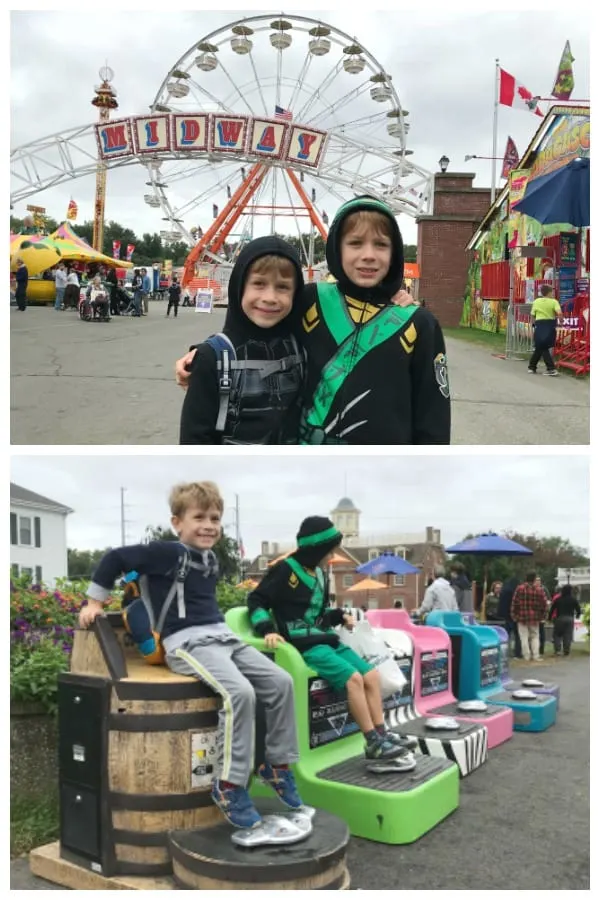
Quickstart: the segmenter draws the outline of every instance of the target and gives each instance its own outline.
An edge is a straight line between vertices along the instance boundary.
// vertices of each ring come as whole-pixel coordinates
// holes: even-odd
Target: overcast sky
[[[285,10],[289,14],[314,15],[356,37],[391,75],[403,107],[410,111],[408,145],[415,153],[410,159],[430,171],[438,170],[437,160],[445,153],[450,159],[450,170],[476,172],[476,187],[490,186],[490,161],[464,161],[465,154],[491,155],[495,60],[536,94],[549,97],[566,38],[570,41],[575,60],[575,98],[589,98],[589,22],[584,6],[531,3],[527,6],[542,8],[525,12],[488,12],[481,3],[470,11],[458,11],[456,2],[440,8],[423,3],[417,11],[371,12],[366,17],[364,4],[340,4],[337,11]],[[147,112],[164,77],[184,52],[208,33],[245,15],[243,11],[134,12],[106,11],[104,6],[88,13],[73,5],[65,12],[13,12],[11,16],[11,148],[96,120],[96,111],[90,104],[99,69],[107,61],[114,71],[122,117]],[[131,227],[138,233],[164,230],[163,213],[144,204],[146,169],[135,166],[109,172],[106,217]],[[27,202],[43,205],[54,218],[63,219],[71,195],[79,205],[79,222],[92,217],[94,178],[89,177],[45,191],[16,205],[13,214],[23,216]],[[498,155],[502,155],[509,133],[522,154],[541,120],[529,113],[500,107]],[[416,242],[416,226],[412,218],[402,216],[400,222],[406,242]],[[224,190],[213,199],[222,207],[227,200]],[[331,199],[323,203],[331,214],[338,204]],[[208,225],[207,221],[186,223]]]
[[[239,496],[241,536],[248,556],[258,554],[261,540],[292,542],[302,519],[309,515],[327,515],[346,494],[362,512],[360,527],[361,535],[423,533],[428,525],[441,530],[442,543],[450,545],[470,533],[510,530],[569,538],[575,545],[588,548],[588,461],[586,456],[506,455],[399,456],[354,457],[244,456],[141,456],[71,457],[13,456],[10,481],[72,508],[75,512],[67,518],[68,545],[83,550],[121,544],[120,509],[120,487],[125,487],[126,543],[139,542],[147,525],[168,525],[168,491],[178,481],[213,479],[218,483],[226,505],[224,520],[227,533],[235,537],[234,519],[235,493]]]

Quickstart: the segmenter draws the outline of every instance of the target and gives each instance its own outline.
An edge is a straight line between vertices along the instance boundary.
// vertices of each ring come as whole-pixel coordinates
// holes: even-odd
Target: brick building
[[[330,515],[333,522],[345,536],[342,545],[336,552],[336,556],[345,560],[330,567],[330,589],[338,606],[361,607],[380,609],[391,608],[396,601],[401,601],[405,609],[411,611],[421,603],[426,585],[435,565],[446,561],[446,555],[442,545],[440,530],[428,526],[423,534],[396,534],[360,535],[360,512],[350,498],[342,498]],[[356,572],[358,566],[376,558],[386,551],[395,553],[420,569],[419,573],[405,576],[383,575],[373,579],[385,586],[381,589],[368,592],[347,591],[355,584],[363,580],[365,576]],[[295,546],[263,541],[261,545],[261,553],[244,567],[244,577],[259,581],[269,568],[269,564],[294,550]]]
[[[462,312],[467,280],[469,256],[466,246],[489,209],[490,203],[490,188],[473,188],[474,173],[436,173],[434,183],[433,214],[418,217],[418,262],[420,269],[419,296],[443,326],[455,327],[459,325]]]

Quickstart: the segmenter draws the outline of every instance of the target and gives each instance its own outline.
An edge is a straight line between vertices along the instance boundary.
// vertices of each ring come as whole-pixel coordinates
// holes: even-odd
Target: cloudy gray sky
[[[11,481],[75,509],[68,519],[68,545],[82,550],[120,544],[120,487],[126,487],[127,544],[140,541],[147,525],[168,525],[168,490],[178,481],[211,479],[218,483],[227,506],[224,518],[227,533],[235,537],[233,509],[237,492],[239,499],[241,532],[247,555],[259,553],[261,540],[292,542],[301,519],[309,515],[327,515],[346,494],[361,511],[360,535],[423,533],[428,525],[441,530],[443,544],[450,545],[471,532],[512,530],[543,535],[560,535],[585,548],[589,546],[588,460],[586,456],[513,455],[377,456],[369,458],[345,455],[336,459],[314,455],[235,455],[194,457],[179,455],[81,457],[13,456],[11,463]]]
[[[441,8],[425,3],[416,11],[372,12],[365,17],[363,4],[339,4],[337,10],[314,12],[289,9],[287,14],[314,15],[356,37],[390,74],[404,108],[410,111],[409,147],[415,152],[410,160],[434,172],[443,153],[451,159],[450,170],[476,172],[476,186],[489,186],[491,164],[487,161],[463,162],[466,154],[491,155],[495,57],[499,57],[502,66],[536,94],[549,96],[566,38],[575,57],[575,98],[589,98],[589,22],[585,9],[579,4],[576,16],[569,5],[530,3],[531,11],[486,11],[484,3],[461,12],[454,3]],[[107,60],[114,72],[122,116],[145,113],[169,70],[188,48],[210,32],[246,15],[243,11],[122,12],[117,6],[113,11],[86,11],[74,6],[65,12],[23,11],[11,13],[11,148],[95,120],[97,114],[90,104],[100,68]],[[153,210],[143,203],[147,170],[137,166],[110,172],[106,217],[128,225],[139,233],[164,229],[161,210]],[[79,205],[81,222],[92,217],[94,178],[89,177],[45,191],[15,206],[14,214],[23,216],[27,202],[44,205],[53,217],[62,218],[71,195]],[[510,133],[522,154],[541,120],[529,113],[499,107],[499,156]],[[406,241],[416,241],[416,224],[404,215],[400,221]],[[331,197],[322,204],[332,213],[337,204]],[[213,201],[222,206],[227,199],[223,190]]]

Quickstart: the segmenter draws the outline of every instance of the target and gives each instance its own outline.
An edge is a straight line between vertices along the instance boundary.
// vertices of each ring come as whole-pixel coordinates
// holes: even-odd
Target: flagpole
[[[499,89],[499,76],[500,70],[498,57],[495,61],[496,65],[495,76],[494,112],[493,127],[492,167],[491,182],[491,192],[490,197],[492,206],[495,202],[496,186],[496,164],[497,150],[498,128]]]

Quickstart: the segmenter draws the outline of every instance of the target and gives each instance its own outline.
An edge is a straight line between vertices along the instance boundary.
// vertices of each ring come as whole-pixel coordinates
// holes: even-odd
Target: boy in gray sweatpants
[[[88,591],[88,603],[80,610],[79,623],[87,628],[101,612],[120,574],[135,571],[144,582],[157,622],[167,598],[172,596],[160,634],[166,663],[172,671],[200,678],[223,699],[219,715],[219,773],[212,786],[213,801],[233,825],[244,829],[260,825],[261,818],[248,793],[254,758],[254,730],[256,697],[264,704],[266,720],[265,761],[259,766],[258,776],[273,788],[284,803],[293,810],[303,807],[290,766],[299,759],[294,706],[292,678],[256,649],[245,644],[226,625],[215,596],[218,567],[212,548],[220,537],[223,501],[216,486],[211,481],[177,485],[170,494],[172,524],[181,542],[158,541],[111,550],[104,556],[93,575]]]

